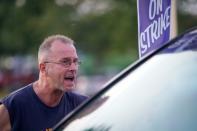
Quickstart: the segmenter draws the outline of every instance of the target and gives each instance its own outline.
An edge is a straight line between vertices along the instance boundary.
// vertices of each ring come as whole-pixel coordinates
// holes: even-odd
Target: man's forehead
[[[51,50],[49,54],[47,54],[51,56],[49,57],[59,58],[57,59],[68,58],[76,58],[78,57],[77,54],[76,50],[73,44],[65,43],[64,43],[60,41],[56,41],[56,43],[53,43],[50,50]]]

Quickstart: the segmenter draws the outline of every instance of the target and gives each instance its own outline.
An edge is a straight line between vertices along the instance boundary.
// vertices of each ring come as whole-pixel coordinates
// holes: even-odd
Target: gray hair
[[[58,40],[66,44],[69,44],[74,45],[74,41],[68,37],[67,37],[63,35],[58,34],[56,35],[52,35],[48,37],[45,39],[44,40],[41,44],[38,51],[38,58],[39,62],[41,60],[41,56],[45,53],[51,52],[50,51],[50,49],[54,41]]]

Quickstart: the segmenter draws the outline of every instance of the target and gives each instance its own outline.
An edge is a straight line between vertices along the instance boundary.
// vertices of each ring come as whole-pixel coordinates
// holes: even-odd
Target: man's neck
[[[45,83],[43,83],[38,80],[39,81],[37,81],[33,84],[33,88],[36,94],[43,103],[50,107],[54,107],[58,105],[59,104],[64,93],[63,91],[57,90],[56,90],[52,88],[48,85]]]

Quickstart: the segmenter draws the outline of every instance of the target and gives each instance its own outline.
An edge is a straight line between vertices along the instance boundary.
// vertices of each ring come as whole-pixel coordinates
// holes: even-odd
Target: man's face
[[[74,46],[69,44],[65,44],[60,41],[54,41],[51,48],[51,53],[48,55],[50,56],[46,62],[45,61],[46,67],[46,73],[47,81],[51,87],[59,90],[66,91],[72,90],[75,86],[76,79],[78,68],[78,58],[76,50]]]

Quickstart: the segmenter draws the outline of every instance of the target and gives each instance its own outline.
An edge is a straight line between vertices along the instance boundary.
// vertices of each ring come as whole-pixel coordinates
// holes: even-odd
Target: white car
[[[131,65],[105,85],[105,88],[103,89],[67,116],[54,127],[54,131],[59,131],[63,130],[68,131],[197,131],[197,26],[183,34],[172,40],[154,52],[146,56],[142,59]]]

